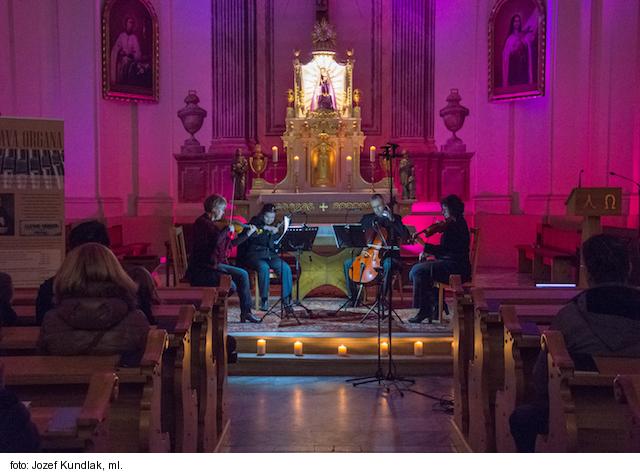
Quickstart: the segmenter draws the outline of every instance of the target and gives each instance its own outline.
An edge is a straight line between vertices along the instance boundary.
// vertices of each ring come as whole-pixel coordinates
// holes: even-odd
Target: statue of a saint
[[[331,111],[335,110],[336,104],[336,98],[329,74],[325,68],[320,68],[320,76],[318,84],[315,88],[311,103],[311,111],[322,110],[327,110]]]
[[[402,188],[402,200],[411,200],[415,199],[415,180],[414,165],[409,158],[408,153],[405,149],[402,153],[402,157],[400,161],[399,168],[400,179]]]
[[[261,175],[265,171],[267,163],[266,158],[262,152],[260,144],[256,144],[254,150],[254,154],[250,158],[249,162],[251,169],[254,173],[259,180]]]
[[[231,168],[234,182],[234,199],[239,200],[246,200],[246,178],[249,167],[249,164],[247,160],[243,155],[241,150],[237,148]]]

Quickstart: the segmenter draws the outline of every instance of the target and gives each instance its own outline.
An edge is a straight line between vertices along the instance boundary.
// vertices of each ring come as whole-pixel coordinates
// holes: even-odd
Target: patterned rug
[[[294,312],[298,319],[288,317],[284,313],[284,319],[279,319],[280,311],[277,305],[275,312],[266,316],[261,324],[239,323],[239,316],[240,312],[237,298],[233,297],[229,300],[228,328],[229,332],[253,332],[257,331],[274,332],[296,331],[300,332],[377,332],[377,315],[372,311],[364,321],[361,321],[369,309],[365,307],[343,309],[338,311],[346,300],[342,298],[305,298],[302,303],[311,312],[307,315],[302,307],[297,307]],[[410,323],[406,320],[415,315],[417,309],[405,308],[400,308],[395,311],[398,317],[393,317],[392,327],[394,332],[426,333],[446,336],[452,333],[450,324],[447,319],[442,323],[435,322],[429,325],[426,321],[420,324]],[[383,331],[387,331],[388,321],[386,317],[382,322]],[[256,312],[255,316],[262,317],[265,312]],[[271,304],[275,303],[277,299],[272,297]]]

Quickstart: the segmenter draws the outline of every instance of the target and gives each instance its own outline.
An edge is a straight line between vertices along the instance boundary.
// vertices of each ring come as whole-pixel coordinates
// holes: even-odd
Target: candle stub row
[[[257,339],[257,356],[263,356],[266,354],[266,339]],[[414,356],[421,357],[424,355],[424,345],[422,341],[416,341],[414,344]],[[389,342],[380,342],[380,352],[381,356],[385,357],[389,356]],[[297,340],[294,344],[294,355],[299,356],[303,356],[303,343]],[[338,346],[338,356],[348,356],[348,351],[347,346],[343,344]]]

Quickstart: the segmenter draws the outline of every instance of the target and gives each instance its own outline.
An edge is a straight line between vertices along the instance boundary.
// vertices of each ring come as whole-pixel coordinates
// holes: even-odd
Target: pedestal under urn
[[[176,113],[180,119],[185,129],[191,136],[191,138],[186,139],[181,148],[181,153],[204,153],[205,149],[194,136],[202,127],[204,119],[207,115],[207,111],[200,107],[198,104],[200,100],[195,90],[189,90],[187,96],[184,100],[186,105]]]

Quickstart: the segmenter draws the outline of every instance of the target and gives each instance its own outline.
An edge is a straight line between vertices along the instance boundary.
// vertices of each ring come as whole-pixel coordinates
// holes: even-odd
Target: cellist
[[[412,323],[419,323],[428,318],[429,324],[436,313],[437,291],[434,286],[435,282],[448,282],[450,274],[460,274],[464,283],[470,279],[471,269],[469,258],[470,234],[468,226],[464,216],[464,203],[457,195],[449,195],[441,200],[441,210],[445,220],[435,223],[421,232],[428,236],[438,233],[442,234],[439,246],[425,243],[423,251],[420,255],[420,262],[414,265],[410,272],[409,277],[413,284],[413,304],[415,308],[419,309],[417,314],[408,320]],[[436,259],[425,262],[427,255],[433,255]]]
[[[360,224],[367,233],[367,235],[373,237],[379,230],[383,230],[387,235],[391,235],[391,240],[387,241],[385,246],[399,246],[400,243],[407,241],[410,237],[410,233],[406,227],[402,222],[401,216],[397,214],[391,214],[389,207],[385,204],[384,197],[380,194],[376,193],[371,196],[370,202],[373,212],[365,214],[361,217]],[[384,273],[383,289],[383,294],[386,294],[387,286],[392,274],[401,270],[402,266],[399,250],[392,250],[384,252],[382,256],[382,266]],[[349,276],[349,270],[353,264],[354,258],[349,258],[344,263],[344,269],[345,279],[347,283],[348,297],[355,303],[354,299],[357,293],[357,285],[358,281],[353,281]]]

